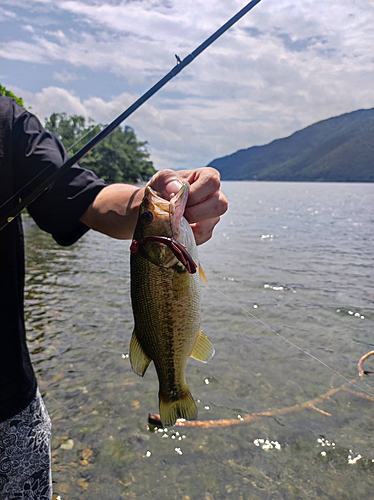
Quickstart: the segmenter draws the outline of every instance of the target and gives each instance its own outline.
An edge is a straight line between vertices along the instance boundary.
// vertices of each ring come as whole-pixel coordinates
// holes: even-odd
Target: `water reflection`
[[[151,433],[147,425],[147,413],[157,411],[157,378],[151,366],[143,380],[132,373],[129,362],[128,347],[133,325],[129,291],[129,245],[91,232],[70,249],[60,248],[26,218],[27,265],[26,288],[27,335],[34,365],[53,421],[53,449],[55,492],[64,499],[138,498],[142,500],[172,498],[206,500],[229,498],[242,499],[321,498],[370,498],[374,483],[374,477],[366,472],[373,466],[372,401],[347,392],[338,394],[318,412],[309,410],[246,424],[240,423],[246,413],[263,412],[304,402],[342,383],[337,376],[290,346],[242,311],[241,306],[254,312],[266,324],[352,379],[356,375],[356,361],[373,346],[372,292],[374,288],[372,243],[373,239],[373,185],[308,185],[308,199],[305,195],[305,184],[249,183],[229,183],[224,186],[231,200],[229,213],[224,217],[213,240],[200,248],[200,257],[212,288],[203,290],[203,328],[215,345],[217,356],[206,365],[190,360],[187,366],[187,378],[197,400],[200,419],[237,419],[239,426],[223,429],[160,429]],[[373,394],[374,382],[368,377],[359,383]],[[241,201],[247,194],[248,200],[244,213]],[[215,288],[239,304],[225,300]]]

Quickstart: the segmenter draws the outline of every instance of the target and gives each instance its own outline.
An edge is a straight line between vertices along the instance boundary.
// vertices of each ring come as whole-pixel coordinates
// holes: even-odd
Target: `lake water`
[[[187,381],[198,406],[200,420],[234,419],[239,425],[217,428],[173,428],[153,433],[147,426],[148,413],[158,412],[158,383],[152,366],[142,379],[132,372],[127,354],[133,325],[129,288],[129,242],[115,241],[92,231],[71,248],[58,247],[49,235],[42,233],[27,216],[24,220],[27,249],[26,310],[29,347],[45,401],[53,422],[52,444],[54,491],[62,500],[149,499],[213,500],[222,499],[373,499],[374,480],[374,375],[365,377],[347,391],[341,391],[311,407],[296,407],[292,412],[263,417],[249,424],[244,415],[281,409],[304,403],[346,383],[345,379],[278,336],[276,332],[351,380],[357,376],[357,361],[374,346],[374,184],[329,184],[229,182],[223,184],[231,206],[214,233],[214,238],[200,248],[200,258],[211,287],[203,290],[203,329],[216,348],[216,356],[206,365],[191,359],[187,365]],[[364,368],[374,370],[374,357]]]

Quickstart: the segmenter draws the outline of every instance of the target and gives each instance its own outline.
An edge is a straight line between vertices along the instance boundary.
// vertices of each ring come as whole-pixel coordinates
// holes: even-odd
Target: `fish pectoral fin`
[[[134,329],[132,336],[130,344],[130,361],[133,371],[140,376],[143,377],[151,361],[151,360],[145,353],[136,336],[136,332]]]
[[[215,354],[215,350],[213,346],[209,340],[204,333],[200,330],[198,337],[190,355],[192,357],[200,361],[204,362],[208,362]]]
[[[208,282],[207,278],[203,269],[201,265],[201,263],[199,263],[199,271],[200,281],[202,282],[209,288],[210,286]]]

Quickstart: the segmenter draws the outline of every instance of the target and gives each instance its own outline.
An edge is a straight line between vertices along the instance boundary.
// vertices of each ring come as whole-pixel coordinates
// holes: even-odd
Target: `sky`
[[[156,168],[196,168],[206,165],[214,159],[254,145],[261,145],[290,134],[317,121],[359,109],[374,107],[374,0],[262,0],[259,4],[124,123],[133,127],[139,139],[148,141],[148,148]],[[97,123],[109,123],[174,66],[176,53],[182,59],[248,2],[238,0],[28,0],[0,0],[0,83],[21,97],[42,122],[55,111],[91,117]]]

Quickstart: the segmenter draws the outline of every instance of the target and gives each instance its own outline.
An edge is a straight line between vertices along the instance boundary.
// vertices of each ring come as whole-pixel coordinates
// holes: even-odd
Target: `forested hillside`
[[[262,180],[285,181],[329,181],[352,182],[374,182],[374,109],[367,109],[349,113],[318,122],[299,131],[286,138],[276,140],[264,146],[256,146],[241,150],[228,156],[213,160],[209,165],[218,169],[221,173],[222,179],[231,180]]]

